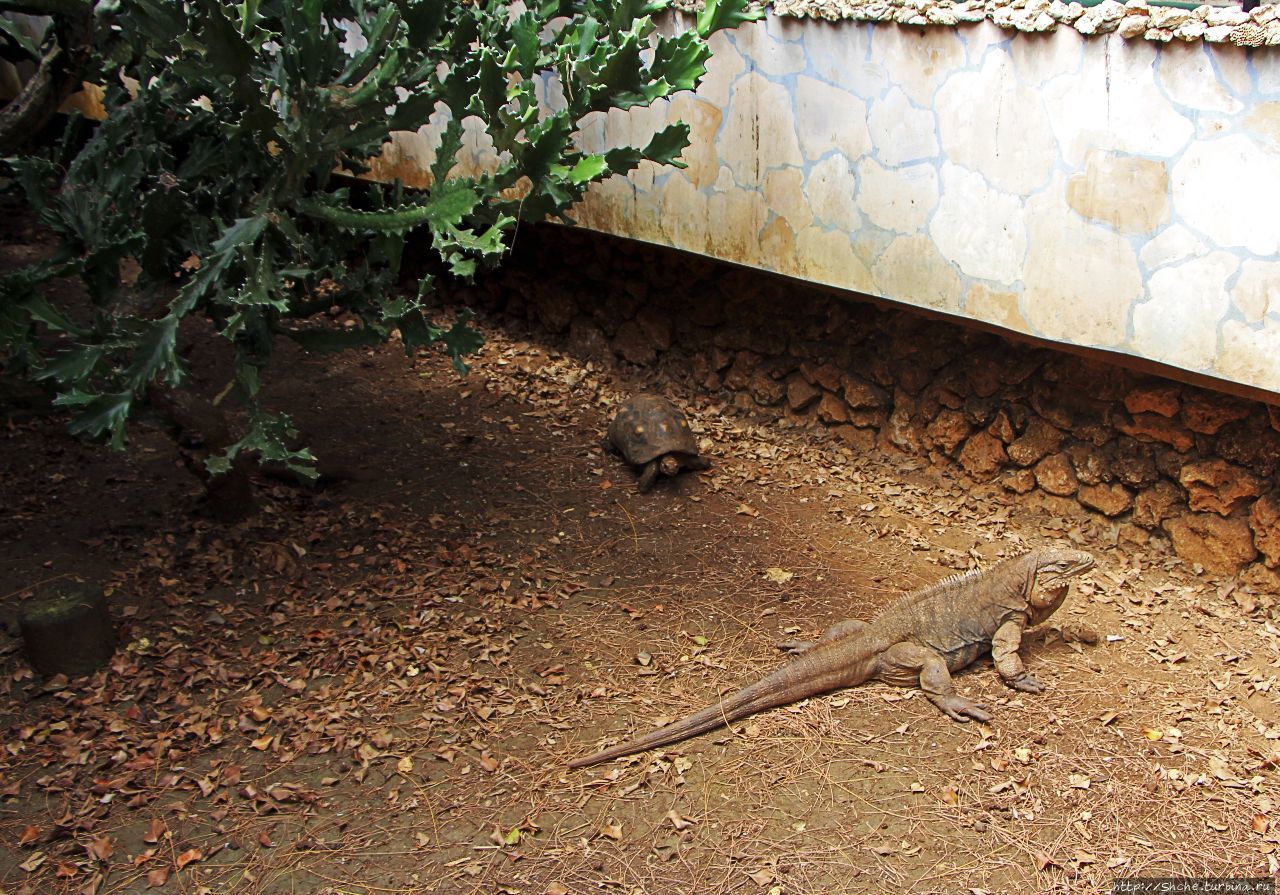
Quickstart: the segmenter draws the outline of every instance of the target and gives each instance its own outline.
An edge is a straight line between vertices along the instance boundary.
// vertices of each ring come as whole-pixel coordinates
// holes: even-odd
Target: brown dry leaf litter
[[[1116,875],[1275,874],[1280,714],[1274,703],[1280,643],[1270,597],[1190,572],[1170,555],[1121,543],[1106,522],[1036,516],[991,486],[972,487],[913,458],[856,455],[818,433],[752,420],[655,372],[600,369],[497,331],[461,384],[434,355],[406,363],[394,348],[345,359],[282,357],[277,384],[319,449],[352,465],[354,480],[314,495],[267,484],[262,514],[226,530],[189,515],[191,490],[165,441],[143,431],[135,456],[108,456],[68,441],[55,418],[11,420],[0,443],[0,501],[12,508],[0,580],[10,608],[32,582],[84,576],[108,582],[125,642],[108,671],[85,681],[35,681],[9,638],[3,651],[5,749],[0,759],[0,885],[9,893],[403,893],[1104,891]],[[1058,542],[1092,549],[1100,565],[1043,634],[1029,639],[1029,663],[1051,690],[1040,697],[1002,687],[987,663],[958,676],[960,690],[995,707],[993,725],[953,725],[917,694],[871,685],[773,711],[675,747],[572,774],[563,761],[684,714],[782,662],[774,643],[813,636],[838,618],[866,616],[904,590],[1039,544]],[[613,408],[639,387],[664,390],[685,405],[716,466],[636,495],[633,473],[599,450],[599,435]]]

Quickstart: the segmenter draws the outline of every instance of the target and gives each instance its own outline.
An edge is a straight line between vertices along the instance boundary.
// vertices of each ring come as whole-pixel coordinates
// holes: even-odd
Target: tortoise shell
[[[684,414],[669,401],[661,396],[650,394],[639,394],[629,399],[620,409],[608,428],[608,439],[626,461],[634,465],[642,465],[667,454],[697,456],[698,450],[696,440]]]

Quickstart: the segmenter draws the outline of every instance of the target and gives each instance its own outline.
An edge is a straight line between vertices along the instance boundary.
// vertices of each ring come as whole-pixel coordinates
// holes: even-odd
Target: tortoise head
[[[659,461],[659,469],[662,474],[668,476],[674,476],[681,470],[681,464],[678,458],[671,454],[665,454]]]

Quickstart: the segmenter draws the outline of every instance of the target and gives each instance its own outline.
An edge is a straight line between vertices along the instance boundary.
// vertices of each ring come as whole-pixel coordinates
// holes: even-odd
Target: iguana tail
[[[856,685],[870,677],[872,660],[867,658],[854,662],[833,662],[831,653],[837,652],[826,644],[819,644],[764,678],[684,718],[632,740],[570,762],[569,767],[577,769],[678,742],[742,719],[764,710],[784,705],[838,688]],[[846,653],[849,645],[841,644],[841,650]]]

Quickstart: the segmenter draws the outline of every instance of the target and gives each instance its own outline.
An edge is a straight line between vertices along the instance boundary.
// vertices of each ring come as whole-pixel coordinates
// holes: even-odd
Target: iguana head
[[[1067,595],[1072,579],[1094,567],[1094,559],[1090,553],[1077,550],[1053,548],[1036,552],[1035,581],[1028,599],[1030,623],[1037,624],[1052,614],[1060,605]]]

